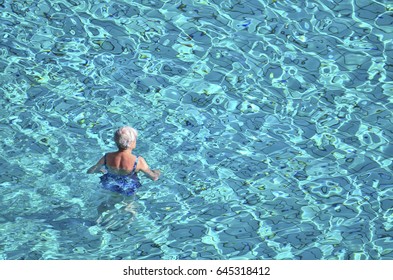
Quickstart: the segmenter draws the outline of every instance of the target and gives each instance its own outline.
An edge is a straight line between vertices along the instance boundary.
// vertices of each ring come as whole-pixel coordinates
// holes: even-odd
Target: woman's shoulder
[[[139,163],[140,161],[144,162],[145,161],[143,157],[139,155],[135,155]]]
[[[117,151],[113,151],[105,153],[107,155],[116,155],[120,153]]]
[[[137,168],[140,169],[145,169],[147,165],[146,161],[145,160],[142,156],[138,155],[137,158]]]

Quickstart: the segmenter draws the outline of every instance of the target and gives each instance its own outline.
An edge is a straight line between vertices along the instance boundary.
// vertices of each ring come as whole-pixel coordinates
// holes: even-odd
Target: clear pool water
[[[297,1],[291,0],[129,0],[39,0],[0,0],[0,144],[0,259],[393,259],[393,192],[392,188],[393,122],[393,5],[392,1],[350,0]],[[153,168],[161,168],[163,175],[157,183],[143,178],[143,186],[133,199],[124,199],[99,188],[99,176],[87,176],[85,171],[106,152],[113,150],[112,134],[117,127],[127,124],[136,127],[140,134],[136,153],[143,155]],[[135,215],[128,211],[127,204],[135,208]]]

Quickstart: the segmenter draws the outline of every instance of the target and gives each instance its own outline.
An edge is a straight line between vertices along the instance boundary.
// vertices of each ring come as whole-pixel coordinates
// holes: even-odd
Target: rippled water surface
[[[393,5],[392,1],[348,0],[299,1],[289,0],[175,0],[66,0],[60,1],[0,0],[0,144],[0,245],[0,259],[393,259],[393,192],[392,187],[393,123]],[[152,168],[161,168],[163,176],[154,183],[142,177],[143,186],[133,199],[125,199],[99,188],[99,176],[86,175],[86,170],[106,152],[113,150],[112,133],[124,123],[136,127],[140,132],[136,153],[144,156]],[[137,214],[130,213],[130,202]]]

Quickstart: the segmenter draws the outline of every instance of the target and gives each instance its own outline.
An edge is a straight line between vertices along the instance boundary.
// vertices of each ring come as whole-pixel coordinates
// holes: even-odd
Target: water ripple
[[[392,143],[392,64],[393,54],[392,5],[383,1],[279,1],[154,0],[122,1],[67,0],[55,2],[1,0],[0,61],[1,145],[0,164],[4,172],[0,179],[1,188],[0,221],[5,233],[1,239],[2,259],[392,259]],[[97,179],[83,175],[85,169],[111,147],[113,129],[124,124],[135,126],[141,135],[137,151],[146,157],[149,163],[162,169],[163,177],[159,183],[145,182],[136,199],[138,214],[131,223],[122,217],[120,199],[97,188]],[[105,226],[94,223],[100,217],[106,217]]]

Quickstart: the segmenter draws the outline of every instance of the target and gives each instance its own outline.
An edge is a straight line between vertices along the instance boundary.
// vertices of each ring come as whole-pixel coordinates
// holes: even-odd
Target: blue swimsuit
[[[112,191],[117,192],[124,195],[129,196],[133,195],[137,188],[142,187],[138,177],[136,172],[135,172],[138,161],[138,157],[137,157],[132,170],[129,174],[125,175],[114,174],[112,173],[107,173],[100,177],[100,180],[103,188]],[[104,157],[104,165],[107,170],[106,161],[106,154]]]

